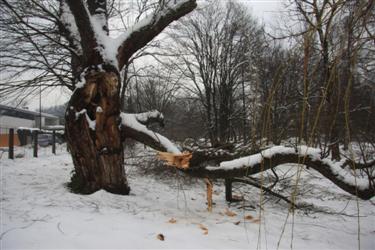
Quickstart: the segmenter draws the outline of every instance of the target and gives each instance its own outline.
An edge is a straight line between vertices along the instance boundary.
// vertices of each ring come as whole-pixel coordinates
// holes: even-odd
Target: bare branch
[[[93,64],[100,64],[102,59],[100,55],[98,50],[96,49],[98,45],[95,35],[95,33],[90,21],[90,15],[87,10],[82,0],[66,0],[67,4],[68,4],[72,14],[73,14],[81,39],[81,44],[85,61],[84,65],[88,67],[88,63]]]
[[[146,18],[142,20],[136,24],[131,28],[129,33],[125,34],[118,39],[122,40],[118,53],[119,68],[121,69],[135,52],[144,46],[160,33],[172,22],[180,18],[193,10],[196,6],[196,0],[181,0],[174,4],[170,1],[164,5],[150,18]]]

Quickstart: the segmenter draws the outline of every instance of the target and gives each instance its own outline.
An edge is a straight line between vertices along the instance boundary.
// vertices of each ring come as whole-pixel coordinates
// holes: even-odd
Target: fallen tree
[[[375,160],[368,163],[361,163],[346,159],[339,161],[333,161],[327,158],[322,158],[320,149],[304,146],[293,147],[279,146],[273,146],[256,153],[248,156],[237,158],[240,155],[246,154],[246,149],[239,152],[231,152],[227,150],[219,149],[199,149],[192,152],[192,157],[189,168],[180,170],[192,176],[203,178],[230,178],[255,175],[259,173],[286,163],[292,163],[307,166],[317,171],[336,185],[343,190],[362,199],[366,200],[375,196],[374,176],[368,176],[365,177],[357,175],[355,169],[375,167]],[[177,157],[182,152],[172,142],[165,137],[146,128],[146,124],[157,119],[154,117],[162,117],[158,111],[142,114],[142,119],[138,118],[138,114],[122,114],[123,134],[124,138],[132,138],[145,144],[159,151],[174,153]],[[215,165],[209,165],[209,163],[215,163]]]

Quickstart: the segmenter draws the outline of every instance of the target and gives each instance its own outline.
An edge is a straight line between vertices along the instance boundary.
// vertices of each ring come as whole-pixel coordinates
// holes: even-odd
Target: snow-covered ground
[[[7,154],[3,153],[0,160],[1,174],[1,249],[20,248],[164,248],[217,248],[276,249],[285,223],[286,226],[280,244],[280,249],[290,249],[292,244],[293,249],[358,249],[358,232],[357,199],[345,193],[313,171],[303,172],[300,187],[302,195],[297,202],[313,205],[295,212],[294,221],[291,213],[287,221],[288,205],[283,201],[277,201],[274,197],[265,196],[261,219],[259,224],[259,190],[248,186],[235,185],[235,191],[244,195],[246,201],[230,205],[225,202],[223,183],[217,181],[214,186],[214,205],[212,213],[206,210],[205,183],[200,179],[190,183],[182,180],[180,173],[155,176],[140,171],[137,163],[127,166],[127,170],[132,190],[130,196],[122,196],[100,191],[90,195],[78,195],[69,192],[65,186],[73,167],[70,156],[60,147],[56,156],[50,153],[50,148],[41,150],[39,158],[32,158],[31,149],[17,149],[18,154],[23,152],[24,157],[13,160],[6,159]],[[360,240],[361,249],[375,249],[375,199],[368,201],[359,200]],[[296,166],[283,166],[278,169],[280,176],[287,176],[296,170]],[[294,179],[286,179],[276,188],[281,189],[285,183]],[[164,234],[164,241],[157,239],[158,234]],[[292,224],[294,226],[292,238]]]

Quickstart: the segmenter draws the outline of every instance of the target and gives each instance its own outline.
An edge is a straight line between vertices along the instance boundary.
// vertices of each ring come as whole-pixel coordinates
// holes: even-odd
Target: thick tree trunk
[[[121,124],[120,111],[121,104],[120,99],[120,80],[119,73],[128,62],[131,57],[166,28],[172,22],[192,11],[196,6],[196,0],[170,1],[160,1],[154,12],[127,30],[126,36],[117,37],[124,40],[113,40],[109,37],[107,4],[106,0],[85,1],[81,0],[66,0],[61,3],[61,16],[65,15],[66,23],[62,22],[64,35],[71,45],[76,45],[75,41],[79,41],[79,46],[73,46],[73,52],[78,56],[73,58],[72,69],[74,77],[77,81],[75,85],[76,87],[69,102],[65,116],[66,120],[65,132],[69,149],[72,155],[75,170],[70,186],[74,191],[82,193],[91,193],[101,189],[120,194],[128,194],[130,189],[127,182],[124,167],[124,155],[121,134]],[[66,2],[69,8],[64,8]]]
[[[66,135],[68,146],[72,156],[75,169],[70,186],[73,191],[81,193],[92,193],[100,189],[106,190],[112,193],[123,194],[128,194],[130,190],[127,181],[124,168],[124,156],[123,147],[120,134],[120,121],[119,74],[114,70],[103,70],[93,69],[85,74],[85,83],[83,87],[76,89],[68,105],[66,113]]]

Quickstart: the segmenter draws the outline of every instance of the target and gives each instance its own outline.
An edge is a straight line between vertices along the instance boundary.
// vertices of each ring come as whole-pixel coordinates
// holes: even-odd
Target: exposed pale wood
[[[192,157],[192,153],[188,152],[184,152],[181,154],[176,154],[165,152],[158,152],[158,158],[161,160],[166,161],[167,165],[176,167],[181,169],[185,169],[189,168],[189,162]]]
[[[210,212],[212,212],[212,202],[213,204],[212,200],[213,186],[213,182],[208,178],[204,178],[204,180],[206,184],[207,203],[207,210]]]

